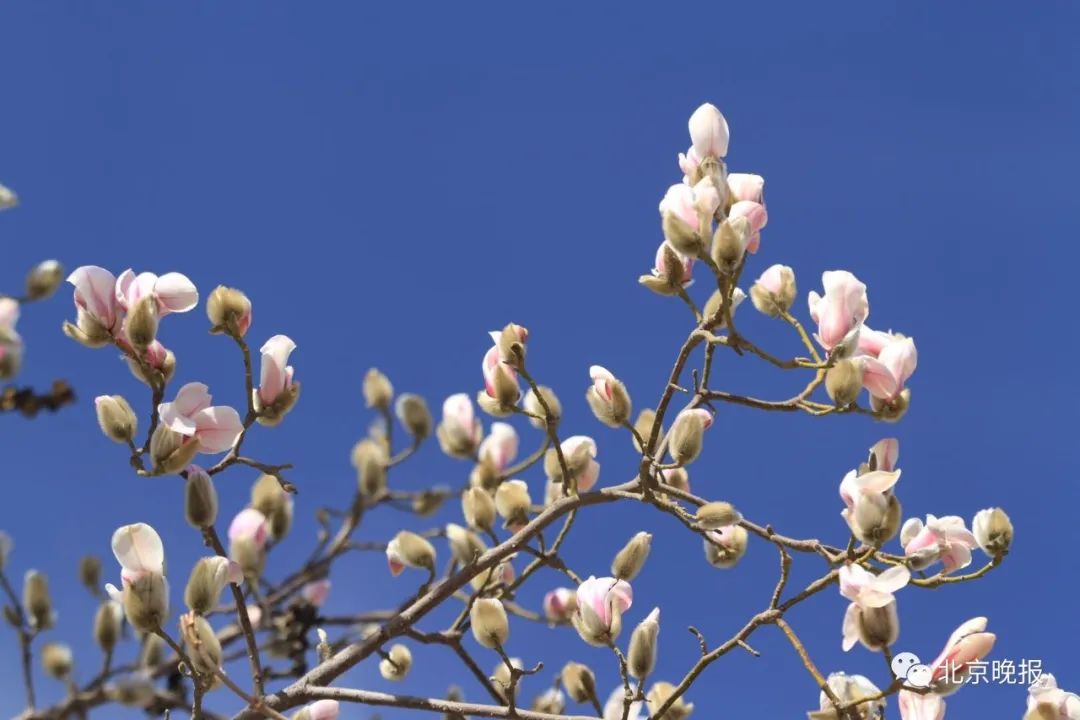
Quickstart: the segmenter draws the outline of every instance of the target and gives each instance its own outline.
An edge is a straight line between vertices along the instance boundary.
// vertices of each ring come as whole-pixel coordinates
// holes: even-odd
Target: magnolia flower
[[[848,675],[842,672],[837,672],[829,675],[827,683],[831,691],[842,704],[857,703],[861,706],[867,704],[858,702],[864,698],[874,697],[880,695],[880,689],[866,677],[861,675]],[[819,711],[813,711],[807,714],[810,720],[838,720],[838,715],[828,694],[822,690],[819,695]],[[859,718],[870,718],[879,717],[879,713],[884,711],[885,700],[880,698],[869,703],[869,707],[859,707]]]
[[[729,142],[729,129],[726,120],[720,111],[713,105],[708,102],[698,107],[691,116],[688,123],[689,134],[691,138],[693,151],[701,158],[709,157],[718,159],[726,156]]]
[[[510,466],[517,454],[519,445],[519,439],[515,429],[510,424],[501,422],[493,422],[489,434],[479,445],[478,454],[479,460],[488,462],[496,471],[500,473]]]
[[[287,364],[289,356],[296,348],[296,344],[288,336],[280,334],[270,338],[260,349],[261,355],[260,385],[256,392],[258,401],[262,404],[268,406],[273,404],[293,386],[294,368]]]
[[[305,584],[301,590],[301,596],[305,602],[317,608],[323,606],[327,598],[331,588],[331,581],[326,578]]]
[[[1055,677],[1048,673],[1044,673],[1030,686],[1027,704],[1027,709],[1031,720],[1080,720],[1080,696],[1059,689]]]
[[[620,381],[607,369],[598,365],[592,365],[589,370],[592,383],[591,387],[586,391],[586,399],[595,416],[602,422],[611,427],[619,427],[629,422],[632,405],[631,400],[624,384]]]
[[[267,519],[261,512],[251,508],[245,508],[234,517],[228,529],[228,536],[231,541],[250,541],[260,550],[264,548],[269,539],[270,531]]]
[[[703,232],[702,222],[713,216],[720,204],[720,197],[710,179],[703,179],[692,187],[683,183],[671,185],[658,205],[661,216],[670,216],[682,222],[693,232]]]
[[[122,603],[129,622],[139,631],[150,632],[159,629],[168,614],[168,602],[169,586],[164,574],[165,562],[163,545],[160,537],[152,527],[143,522],[118,528],[113,535],[111,544],[114,555],[121,567],[122,591],[111,584],[106,584],[106,591],[113,600]]]
[[[693,284],[692,272],[695,261],[693,257],[679,252],[666,240],[657,248],[652,275],[657,278],[667,279],[672,271],[677,272],[681,287],[686,288]],[[668,268],[666,258],[668,248],[680,262],[679,267]]]
[[[859,640],[870,649],[877,649],[894,641],[898,628],[898,621],[894,593],[910,582],[910,571],[904,566],[894,566],[877,576],[858,565],[846,565],[839,570],[840,594],[852,601],[846,610],[842,625],[843,635],[842,648],[848,652]]]
[[[632,605],[632,590],[629,583],[610,577],[598,578],[591,576],[579,586],[576,593],[578,609],[573,619],[576,629],[586,642],[599,646],[606,645],[617,637],[622,625],[621,616]]]
[[[764,178],[760,175],[744,173],[733,173],[726,176],[730,195],[734,201],[748,201],[764,205],[763,191],[764,185]]]
[[[931,664],[931,689],[941,695],[948,695],[956,691],[967,679],[971,669],[971,665],[983,659],[990,653],[996,640],[996,635],[986,632],[987,617],[976,617],[964,623],[953,632],[940,655]]]
[[[825,271],[821,277],[825,293],[823,297],[814,290],[809,293],[808,303],[811,317],[818,326],[817,340],[827,351],[838,347],[848,350],[857,343],[861,326],[868,315],[869,309],[865,285],[848,271]]]
[[[897,439],[893,438],[885,438],[877,442],[870,450],[868,469],[873,470],[889,472],[895,469],[898,461],[899,451],[899,443]]]
[[[942,574],[947,574],[970,565],[972,560],[972,551],[977,545],[976,537],[965,527],[965,520],[958,516],[945,516],[941,518],[928,514],[925,524],[918,518],[911,518],[905,522],[901,530],[900,539],[906,555],[912,559],[912,566],[921,570],[939,559],[943,565]]]
[[[97,266],[82,266],[77,268],[68,276],[67,281],[75,287],[74,300],[78,313],[87,317],[106,330],[113,330],[116,326],[121,311],[116,296],[116,278],[110,271]],[[82,316],[78,326],[83,327]]]
[[[117,305],[124,310],[130,312],[140,300],[148,296],[154,296],[159,317],[174,312],[186,312],[195,307],[198,301],[198,291],[194,284],[184,275],[174,272],[167,273],[159,277],[155,273],[146,272],[136,275],[133,270],[127,269],[116,278],[115,291]]]
[[[244,429],[244,425],[235,409],[227,406],[211,406],[212,397],[205,384],[195,382],[187,384],[180,388],[174,401],[160,404],[158,408],[161,423],[173,431],[186,437],[193,438],[199,443],[199,452],[206,454],[215,454],[231,449]]]
[[[624,687],[620,685],[610,694],[603,707],[602,720],[623,720],[624,715],[626,691]],[[648,716],[642,712],[646,709],[644,701],[635,701],[630,704],[625,720],[644,720]],[[636,684],[631,681],[630,688],[633,695],[637,695]]]
[[[443,404],[442,420],[436,432],[441,446],[446,453],[456,457],[468,457],[477,449],[483,438],[483,429],[481,421],[475,417],[473,406],[468,393],[459,393],[447,397]]]
[[[502,405],[512,405],[516,402],[520,394],[516,370],[510,365],[502,361],[502,357],[497,343],[489,349],[483,358],[482,365],[486,396],[497,401]]]
[[[562,453],[570,468],[575,474],[578,492],[586,492],[594,486],[599,478],[600,472],[600,464],[595,460],[597,453],[597,445],[591,437],[585,436],[571,436],[561,443]]]
[[[745,250],[752,254],[756,253],[759,247],[761,230],[766,226],[768,218],[765,206],[759,202],[747,200],[740,200],[732,205],[728,213],[729,220],[745,216],[750,226],[750,233]]]
[[[903,390],[906,382],[915,371],[917,363],[917,351],[912,338],[897,338],[882,347],[876,358],[867,364],[864,371],[864,385],[875,399],[889,402],[895,400]],[[860,349],[864,346],[860,343]]]
[[[901,689],[898,696],[901,720],[944,720],[946,707],[944,699],[939,695],[933,693],[923,694]]]
[[[545,616],[551,623],[561,623],[569,621],[577,608],[576,592],[569,588],[558,588],[545,594],[543,601],[543,608]]]
[[[892,536],[899,521],[899,507],[894,511],[895,519],[889,522],[890,510],[895,501],[892,497],[892,490],[901,475],[901,471],[872,470],[861,474],[856,470],[851,470],[845,476],[839,485],[839,493],[846,506],[841,515],[855,534],[865,542],[874,543],[888,538],[874,536],[876,532]]]

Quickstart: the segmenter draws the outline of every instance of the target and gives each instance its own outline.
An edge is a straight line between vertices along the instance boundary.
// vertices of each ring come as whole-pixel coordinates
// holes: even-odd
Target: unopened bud
[[[528,334],[527,329],[514,323],[509,323],[500,331],[495,339],[500,358],[504,362],[515,368],[520,368],[524,360],[525,354],[525,344]]]
[[[510,664],[502,661],[496,666],[491,676],[492,684],[505,702],[508,698],[508,691],[512,684],[513,680],[513,673],[511,668],[519,670],[523,669],[523,663],[519,657],[509,658]]]
[[[707,561],[715,567],[723,569],[733,568],[746,553],[748,542],[748,533],[741,525],[732,525],[715,531],[707,532],[704,547]]]
[[[711,253],[713,261],[723,270],[729,271],[735,267],[742,258],[749,243],[751,232],[750,222],[744,217],[729,218],[718,225],[713,237]]]
[[[557,396],[551,388],[540,385],[539,390],[539,396],[531,389],[526,393],[523,403],[523,408],[530,415],[529,420],[530,424],[539,429],[546,429],[545,414],[544,406],[540,402],[541,397],[544,401],[553,423],[557,425],[562,416],[562,406]]]
[[[14,542],[8,534],[0,530],[0,571],[4,570],[6,566],[8,557],[14,546]]]
[[[385,411],[389,409],[393,394],[393,387],[387,376],[374,367],[367,371],[363,381],[363,393],[367,407]]]
[[[412,509],[415,514],[421,517],[429,517],[437,512],[441,508],[449,494],[449,490],[444,488],[435,488],[422,491],[418,493],[413,497],[412,504]]]
[[[890,402],[882,401],[875,397],[871,397],[871,407],[874,412],[877,419],[887,422],[898,422],[905,415],[909,408],[910,404],[911,391],[910,388],[904,388],[898,396]]]
[[[869,649],[876,651],[885,649],[897,641],[899,633],[899,620],[895,601],[883,607],[875,608],[856,608],[857,616],[857,625],[860,642]]]
[[[664,212],[662,219],[662,230],[665,238],[672,248],[686,255],[693,257],[699,256],[704,251],[704,242],[697,230],[680,217],[676,212]],[[669,263],[666,267],[672,267],[679,262]]]
[[[386,552],[391,573],[397,576],[405,567],[422,568],[434,573],[436,551],[432,544],[422,537],[412,532],[402,530],[388,544]]]
[[[685,468],[680,467],[661,470],[658,474],[663,484],[677,490],[684,492],[690,492],[689,474]]]
[[[650,408],[646,408],[639,413],[634,423],[634,428],[636,432],[633,436],[633,441],[635,449],[639,452],[645,452],[638,440],[639,436],[647,443],[651,435],[655,422],[656,414],[654,410]]]
[[[102,565],[100,558],[93,555],[82,556],[79,562],[78,571],[79,582],[88,590],[92,593],[96,594],[100,592]]]
[[[279,541],[287,535],[293,521],[293,502],[291,494],[282,487],[281,483],[274,475],[262,474],[253,485],[251,493],[251,506],[263,514],[268,520],[272,536],[275,541]]]
[[[138,426],[136,415],[125,398],[119,395],[108,396],[103,395],[95,398],[95,406],[98,423],[105,436],[117,443],[126,444],[132,442]]]
[[[486,491],[477,487],[471,487],[464,492],[462,499],[463,514],[467,524],[474,529],[490,532],[493,527],[496,511],[494,500]]]
[[[189,438],[174,431],[165,425],[159,425],[151,437],[149,452],[155,474],[175,474],[180,472],[190,464],[199,448],[198,440],[194,438]]]
[[[211,325],[210,333],[215,334],[236,332],[240,336],[244,336],[251,324],[252,305],[248,297],[239,290],[223,286],[219,286],[210,293],[206,303],[206,312]]]
[[[478,643],[487,648],[501,647],[507,640],[509,633],[509,626],[506,612],[500,600],[489,598],[481,598],[475,601],[470,612],[471,627],[474,636]]]
[[[701,453],[703,444],[704,432],[713,422],[712,416],[708,411],[699,408],[684,410],[679,413],[674,422],[670,432],[669,451],[673,459],[680,465],[686,465],[692,463]]]
[[[55,619],[47,577],[43,574],[35,570],[28,570],[24,578],[23,595],[23,606],[29,617],[31,626],[37,630],[44,630],[52,627]]]
[[[520,480],[508,480],[500,484],[496,492],[494,501],[497,512],[505,521],[505,527],[510,530],[516,532],[528,523],[531,504],[527,483]]]
[[[379,495],[386,489],[386,468],[389,458],[384,444],[371,439],[363,439],[357,443],[352,452],[352,462],[358,473],[358,486],[362,495],[369,498]]]
[[[162,663],[164,659],[165,643],[158,635],[151,633],[147,633],[141,639],[141,647],[138,659],[138,666],[141,668],[155,668]]]
[[[460,565],[468,565],[487,550],[485,543],[477,534],[468,529],[456,524],[451,523],[446,525],[446,535],[452,555]]]
[[[42,648],[41,654],[43,667],[50,676],[57,679],[64,679],[69,676],[73,668],[73,657],[71,649],[66,645],[59,643],[47,643]]]
[[[188,469],[185,487],[185,519],[193,527],[199,529],[213,526],[216,521],[218,513],[218,499],[216,489],[210,476],[202,468],[192,465]]]
[[[0,211],[10,209],[16,207],[19,203],[18,197],[14,191],[0,183]]]
[[[127,364],[133,376],[141,382],[151,387],[156,387],[162,380],[166,384],[170,382],[175,372],[176,364],[175,354],[170,350],[159,348],[162,354],[160,361],[149,367],[146,363],[140,363],[131,358],[127,358]],[[155,346],[151,346],[147,353],[153,352]]]
[[[76,323],[65,321],[62,326],[63,331],[67,336],[88,348],[94,349],[102,347],[111,343],[113,338],[110,329],[106,327],[87,311],[80,308],[77,311]]]
[[[223,587],[231,581],[238,583],[241,579],[240,567],[224,557],[214,556],[199,559],[194,566],[184,593],[185,602],[192,612],[201,615],[209,614],[218,604]]]
[[[379,670],[382,677],[389,681],[399,681],[404,680],[412,666],[412,659],[411,652],[408,647],[402,644],[394,644],[379,664]]]
[[[180,623],[180,631],[186,650],[194,671],[205,678],[213,678],[211,685],[216,684],[217,680],[216,674],[220,671],[222,663],[222,650],[219,640],[207,620],[201,616],[190,613],[181,616]]]
[[[124,585],[123,600],[124,611],[129,623],[134,629],[147,633],[153,633],[161,628],[168,616],[168,585],[163,575],[151,572],[143,574],[136,579]]]
[[[696,515],[697,524],[702,528],[708,530],[715,530],[736,524],[742,519],[741,515],[729,502],[717,501],[707,503],[698,508]]]
[[[718,319],[717,329],[724,329],[727,325],[727,317],[728,311],[733,318],[738,308],[746,298],[745,292],[737,287],[731,290],[730,301],[730,311],[723,310],[727,295],[718,290],[711,294],[703,309],[703,316],[708,319],[714,318]]]
[[[612,564],[612,573],[615,578],[628,581],[634,579],[640,572],[650,552],[652,535],[646,532],[637,532],[616,555]]]
[[[659,630],[659,608],[654,608],[652,612],[636,627],[632,634],[627,656],[627,668],[631,676],[643,680],[652,673],[655,666],[657,655],[657,638]]]
[[[120,638],[123,615],[123,610],[120,604],[111,600],[103,603],[98,609],[95,615],[93,629],[93,634],[96,644],[106,653],[110,653],[115,647]]]
[[[153,680],[148,673],[141,672],[120,678],[104,688],[105,694],[109,700],[128,707],[147,709],[156,701],[156,688]]]
[[[130,311],[125,320],[125,329],[128,339],[135,348],[145,350],[156,338],[159,316],[157,298],[152,294],[144,297],[138,301]]]
[[[421,396],[411,393],[400,395],[395,404],[395,411],[399,420],[416,442],[423,440],[430,434],[432,425],[432,417],[425,400]]]
[[[595,674],[586,665],[575,662],[568,662],[563,668],[560,676],[563,687],[570,698],[577,703],[591,702],[596,696]]]
[[[562,715],[566,706],[564,693],[556,688],[549,688],[539,695],[535,697],[531,704],[531,708],[534,712],[538,712],[553,715]]]
[[[31,270],[26,279],[26,296],[28,300],[42,300],[53,295],[63,280],[64,273],[62,265],[57,260],[47,260],[38,264]]]
[[[651,716],[658,720],[685,720],[692,712],[694,708],[693,703],[687,703],[681,696],[670,705],[663,715],[657,716],[659,710],[675,693],[676,687],[668,682],[656,682],[650,689],[646,697],[646,702]]]
[[[845,407],[856,401],[863,385],[863,366],[854,359],[842,359],[826,372],[826,390],[829,396],[838,407]]]
[[[493,464],[490,459],[483,456],[470,473],[469,483],[470,487],[474,487],[482,489],[489,493],[495,493],[501,478],[499,470]]]
[[[1004,555],[1009,549],[1013,536],[1013,526],[1007,514],[1001,508],[992,508],[979,511],[975,516],[972,523],[973,533],[980,548],[989,556],[993,558],[998,558]]]
[[[796,295],[796,288],[794,272],[790,267],[778,264],[770,267],[763,273],[751,288],[750,293],[751,301],[758,311],[770,317],[776,317],[788,311],[793,303]]]
[[[902,507],[895,495],[890,494],[863,498],[856,502],[850,516],[850,527],[860,541],[879,547],[894,537],[899,529],[902,516]]]
[[[611,427],[621,427],[629,421],[631,410],[631,400],[625,385],[610,372],[601,366],[591,366],[590,373],[593,383],[586,392],[586,400],[597,419]]]

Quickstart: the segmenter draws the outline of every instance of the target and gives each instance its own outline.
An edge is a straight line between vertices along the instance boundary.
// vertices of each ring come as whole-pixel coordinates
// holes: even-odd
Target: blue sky
[[[625,380],[639,408],[655,403],[689,321],[685,309],[638,287],[660,239],[656,202],[679,176],[675,155],[687,147],[686,118],[704,100],[719,105],[732,127],[729,167],[765,175],[771,220],[748,277],[779,261],[795,267],[802,300],[825,269],[849,268],[869,285],[872,325],[913,334],[921,351],[911,412],[900,426],[877,425],[863,416],[813,419],[723,407],[692,475],[696,492],[736,503],[747,515],[791,535],[845,540],[836,485],[876,439],[893,433],[901,440],[901,497],[907,514],[971,514],[988,504],[1006,507],[1016,524],[1016,547],[1005,566],[976,585],[901,592],[902,649],[931,657],[959,621],[985,613],[999,637],[996,659],[1037,659],[1067,687],[1080,689],[1074,652],[1080,623],[1067,600],[1078,589],[1072,530],[1078,494],[1072,444],[1075,343],[1069,332],[1075,270],[1078,61],[1074,4],[876,2],[845,8],[802,3],[694,4],[676,10],[635,4],[459,5],[247,2],[243,3],[7,3],[0,15],[3,110],[0,117],[0,181],[20,191],[24,205],[0,216],[0,289],[16,290],[25,268],[40,260],[187,273],[205,293],[221,282],[243,288],[255,302],[254,343],[283,331],[299,344],[293,359],[304,396],[283,427],[255,432],[247,449],[262,460],[295,462],[299,517],[290,540],[274,552],[272,578],[310,551],[316,505],[346,503],[354,486],[347,452],[371,420],[358,393],[365,368],[384,367],[399,389],[423,393],[436,408],[448,393],[478,390],[487,331],[512,320],[530,327],[530,367],[564,399],[566,432],[595,435],[606,481],[628,479],[636,463],[626,438],[594,422],[582,398],[590,363],[604,364]],[[94,601],[74,583],[78,557],[97,552],[113,576],[108,540],[117,525],[145,520],[163,532],[177,593],[201,547],[182,519],[178,481],[134,478],[121,451],[96,432],[91,399],[121,392],[143,409],[149,399],[112,352],[80,349],[58,332],[72,312],[66,288],[53,303],[27,308],[20,328],[28,344],[24,383],[67,377],[80,393],[80,404],[32,422],[2,417],[5,489],[0,526],[17,538],[12,573],[34,566],[51,574],[61,623],[47,637],[72,643],[81,679],[92,677],[100,660],[88,634]],[[574,533],[570,560],[583,573],[605,574],[611,555],[638,529],[657,536],[627,623],[662,607],[660,679],[678,680],[697,656],[690,623],[718,644],[765,603],[777,568],[774,549],[755,542],[741,567],[724,573],[704,564],[698,541],[655,512],[619,507],[595,511]],[[816,703],[817,690],[778,631],[765,627],[753,640],[762,658],[736,654],[713,667],[690,696],[699,715],[796,717]],[[228,341],[208,336],[202,311],[166,320],[167,343],[179,356],[178,382],[207,381],[218,402],[243,403],[239,361]],[[864,650],[839,651],[844,600],[831,590],[790,616],[823,670],[862,672],[885,685],[885,663]],[[530,698],[568,658],[593,665],[605,693],[617,682],[612,659],[572,634],[515,623],[510,651],[547,668],[523,687]],[[391,582],[381,556],[350,557],[337,569],[329,610],[388,607],[415,589],[409,574]],[[781,399],[802,383],[743,358],[720,357],[718,387]],[[950,701],[950,717],[1020,717],[1023,687],[968,687]],[[391,478],[400,489],[461,482],[469,470],[430,445]],[[453,677],[475,701],[483,695],[438,649],[420,648],[407,692],[437,695]],[[13,635],[0,630],[0,717],[21,709]],[[799,353],[797,340],[745,306],[740,327],[779,354]],[[373,540],[426,523],[389,512],[372,516],[358,537]],[[240,509],[255,474],[237,470],[219,483],[225,513]],[[346,676],[352,686],[394,691],[369,662]],[[558,577],[548,574],[519,599],[533,606]],[[794,582],[808,581],[821,562],[798,563]],[[54,700],[62,689],[41,677],[40,694]],[[521,425],[523,450],[541,440]],[[350,708],[343,717],[370,717],[368,709]],[[235,709],[220,692],[211,706]]]

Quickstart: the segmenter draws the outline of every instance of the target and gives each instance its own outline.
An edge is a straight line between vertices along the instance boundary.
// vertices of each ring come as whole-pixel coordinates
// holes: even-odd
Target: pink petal
[[[229,527],[228,536],[231,541],[251,540],[261,549],[265,544],[269,531],[266,517],[260,512],[251,508],[245,508],[234,517]]]
[[[108,328],[112,328],[116,321],[116,301],[114,293],[116,279],[110,271],[97,266],[82,266],[73,271],[67,279],[75,288],[74,296],[76,304],[84,309]]]
[[[227,406],[215,406],[199,411],[192,418],[196,425],[195,437],[199,440],[200,452],[204,454],[214,454],[223,452],[233,447],[237,439],[244,429],[243,423],[236,410]]]
[[[153,572],[161,574],[164,562],[164,551],[161,538],[152,527],[144,523],[138,523],[121,527],[114,532],[112,539],[112,550],[122,568],[139,573]]]

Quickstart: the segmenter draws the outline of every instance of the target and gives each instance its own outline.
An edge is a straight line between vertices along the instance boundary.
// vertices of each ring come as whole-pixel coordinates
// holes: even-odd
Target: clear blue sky
[[[722,107],[732,128],[730,167],[765,175],[771,220],[748,276],[777,261],[796,267],[802,299],[826,269],[851,269],[870,286],[871,324],[915,335],[920,353],[912,411],[897,428],[858,417],[811,419],[722,407],[693,486],[793,535],[845,539],[836,485],[875,439],[894,432],[902,441],[900,495],[908,514],[971,514],[992,503],[1008,508],[1016,524],[1016,549],[1003,569],[974,586],[901,592],[902,648],[931,657],[959,621],[986,613],[999,637],[996,658],[1041,659],[1066,687],[1080,689],[1075,650],[1080,623],[1067,599],[1076,593],[1075,350],[1071,319],[1077,251],[1078,11],[1073,3],[711,3],[682,8],[620,4],[459,4],[22,2],[6,4],[0,16],[0,180],[20,191],[25,205],[0,217],[0,288],[17,290],[23,271],[38,259],[187,273],[205,293],[221,282],[244,288],[255,302],[254,343],[281,331],[294,337],[303,398],[282,428],[256,432],[247,449],[262,459],[297,463],[298,521],[269,574],[310,549],[316,504],[346,503],[355,485],[347,451],[370,423],[359,394],[361,375],[371,364],[387,369],[398,388],[425,394],[435,407],[450,392],[477,391],[487,331],[512,320],[530,327],[530,365],[564,398],[567,432],[594,434],[608,482],[630,477],[635,462],[626,439],[594,422],[582,398],[590,363],[605,364],[627,382],[639,407],[654,404],[688,322],[686,310],[638,287],[660,239],[656,203],[677,174],[689,112],[706,99]],[[25,311],[26,383],[66,376],[80,392],[79,405],[33,422],[1,417],[4,464],[0,525],[17,538],[13,572],[36,566],[52,575],[61,623],[48,636],[73,643],[82,680],[96,673],[100,657],[88,638],[93,601],[73,580],[79,555],[95,551],[115,576],[107,541],[117,525],[146,520],[165,535],[175,602],[200,544],[182,521],[178,481],[134,478],[121,451],[96,432],[91,399],[101,393],[124,393],[142,408],[148,399],[111,351],[86,351],[61,336],[58,326],[71,312],[67,288],[56,301]],[[628,624],[662,606],[660,678],[677,680],[696,656],[691,622],[719,643],[765,602],[777,567],[774,549],[756,542],[742,566],[727,573],[706,566],[698,543],[665,517],[633,508],[596,511],[574,534],[573,565],[599,575],[632,531],[657,534]],[[777,631],[767,628],[754,638],[761,659],[735,653],[690,694],[701,716],[797,717],[816,703],[817,690]],[[238,357],[228,341],[208,336],[201,312],[166,320],[166,341],[179,355],[178,381],[206,381],[219,401],[243,403]],[[888,682],[885,664],[864,650],[839,651],[844,600],[831,590],[791,616],[824,671],[846,669]],[[573,636],[514,623],[511,652],[548,666],[522,690],[530,698],[569,657],[596,667],[605,695],[617,679],[609,656]],[[339,566],[329,609],[387,607],[412,591],[412,576],[389,580],[382,556],[356,557]],[[801,383],[744,359],[722,357],[716,375],[720,387],[780,398]],[[1026,692],[1021,687],[968,687],[951,701],[950,717],[1020,717]],[[471,700],[483,697],[439,649],[420,648],[408,692],[438,694],[460,677]],[[430,446],[392,478],[397,488],[459,482],[468,471]],[[0,630],[0,717],[21,708],[13,635]],[[795,340],[745,306],[741,326],[779,354],[799,352]],[[236,470],[219,483],[226,513],[240,509],[254,475]],[[384,538],[409,519],[387,512],[359,532],[362,539]],[[346,678],[355,686],[390,690],[369,661]],[[821,566],[811,558],[796,567],[796,583]],[[535,606],[551,575],[520,599]],[[523,450],[540,439],[523,426]],[[41,678],[46,700],[61,689]]]

